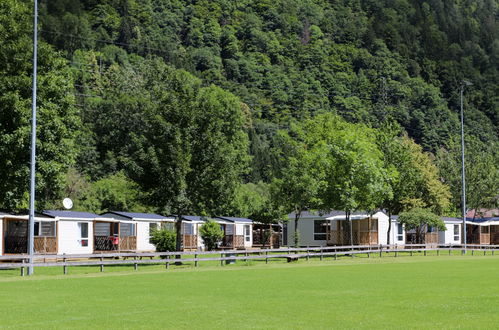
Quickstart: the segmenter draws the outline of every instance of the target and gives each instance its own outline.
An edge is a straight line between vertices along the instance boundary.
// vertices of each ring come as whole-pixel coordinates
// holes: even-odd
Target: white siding
[[[390,244],[404,245],[405,243],[405,236],[406,238],[405,228],[402,229],[402,240],[399,240],[398,237],[398,228],[399,224],[397,221],[393,220],[392,221],[392,226],[390,236]]]
[[[378,244],[387,244],[388,224],[388,216],[382,212],[378,212],[372,216],[374,217],[372,218],[377,218],[378,220]]]
[[[461,228],[462,228],[461,224],[447,223],[446,224],[446,230],[444,231],[439,231],[439,243],[442,244],[461,244]],[[457,225],[459,229],[459,233],[458,238],[457,240],[454,240],[454,225]]]
[[[58,223],[58,254],[89,254],[93,253],[93,247],[94,243],[93,236],[93,221],[77,220],[59,220]],[[81,230],[77,223],[88,223],[88,246],[81,246]]]
[[[327,240],[314,240],[314,220],[324,220],[324,218],[316,217],[318,218],[303,218],[298,221],[298,229],[300,233],[300,238],[299,240],[300,246],[323,246],[327,245]],[[294,245],[295,221],[290,219],[287,224],[288,224],[288,245],[292,246]]]
[[[153,244],[149,243],[149,227],[151,223],[156,223],[158,229],[160,228],[161,224],[160,222],[148,222],[138,221],[137,224],[136,232],[137,238],[137,251],[142,251],[140,252],[149,251],[155,251],[155,247]]]

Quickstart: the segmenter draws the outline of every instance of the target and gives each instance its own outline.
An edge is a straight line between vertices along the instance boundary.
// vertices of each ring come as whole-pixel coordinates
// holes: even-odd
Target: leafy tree
[[[499,170],[497,166],[499,159],[497,153],[497,144],[493,143],[487,146],[471,136],[466,136],[465,143],[466,190],[467,202],[467,208],[471,209],[488,208],[492,208],[497,207],[497,197],[499,189]],[[438,152],[436,158],[440,174],[446,184],[451,187],[453,211],[458,214],[462,214],[460,210],[462,190],[461,175],[461,150],[460,139],[457,137],[450,141],[448,148],[441,148]]]
[[[299,246],[299,235],[298,224],[302,211],[311,208],[315,208],[321,204],[319,193],[325,184],[325,175],[322,158],[323,154],[320,148],[311,148],[303,141],[292,138],[291,134],[295,133],[301,137],[305,137],[306,133],[296,126],[296,131],[289,134],[284,132],[280,133],[277,152],[277,156],[280,160],[281,166],[272,184],[276,200],[283,208],[288,213],[293,212],[295,216],[294,220],[295,230],[294,246]]]
[[[176,250],[176,232],[165,228],[162,229],[156,230],[153,231],[150,239],[151,243],[155,245],[157,252],[170,252]]]
[[[389,226],[387,236],[388,243],[390,242],[391,222],[391,216],[417,206],[421,206],[429,208],[440,214],[448,209],[449,201],[449,188],[441,182],[436,172],[437,170],[429,155],[423,153],[420,147],[411,139],[404,135],[400,136],[400,130],[390,125],[388,125],[378,131],[378,144],[383,153],[384,164],[387,171],[387,179],[393,193],[385,195],[381,206],[387,211],[389,218]]]
[[[32,67],[32,37],[29,33],[32,29],[32,10],[23,2],[9,0],[0,2],[0,152],[2,156],[0,160],[0,209],[21,210],[28,207],[29,166],[30,158],[30,138]],[[75,133],[79,124],[79,118],[74,103],[72,84],[66,61],[45,42],[40,42],[39,47],[37,123],[37,136],[36,191],[37,209],[43,209],[47,204],[60,198],[64,182],[65,173],[74,162],[77,150],[74,145]]]
[[[208,251],[215,250],[218,246],[218,244],[223,240],[224,234],[219,224],[213,221],[208,219],[199,229],[200,235]]]
[[[424,234],[429,227],[435,228],[439,230],[445,231],[446,227],[444,223],[441,218],[427,209],[419,208],[415,208],[400,214],[398,219],[399,223],[404,225],[406,230],[416,230],[416,240],[418,244],[424,243]]]

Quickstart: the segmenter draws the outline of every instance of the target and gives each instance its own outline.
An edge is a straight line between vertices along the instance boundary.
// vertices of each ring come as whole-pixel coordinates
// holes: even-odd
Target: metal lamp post
[[[33,52],[33,69],[32,102],[32,118],[31,141],[31,152],[30,175],[30,183],[29,228],[29,237],[28,248],[29,260],[28,275],[32,275],[34,272],[33,266],[34,256],[34,229],[35,197],[35,177],[36,147],[36,118],[37,84],[37,44],[38,4],[38,0],[34,0],[34,17]]]
[[[465,156],[464,133],[464,122],[463,99],[463,95],[465,86],[470,86],[473,84],[467,80],[463,80],[461,85],[460,94],[460,103],[461,125],[461,150],[462,172],[462,210],[463,232],[463,241],[464,247],[463,254],[466,253],[467,236],[466,225],[466,195],[465,172]]]

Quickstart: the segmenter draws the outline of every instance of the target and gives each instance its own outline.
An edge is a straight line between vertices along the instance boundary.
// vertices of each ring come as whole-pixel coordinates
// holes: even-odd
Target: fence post
[[[437,246],[437,256],[439,256],[439,252],[440,250]]]
[[[380,250],[379,255],[381,259],[382,257],[382,251],[383,247],[381,244],[379,247],[379,252]]]
[[[394,253],[395,251],[395,257],[397,257],[397,252],[398,254],[396,247]]]
[[[67,273],[67,267],[66,263],[67,259],[65,256],[63,259],[64,266],[63,264],[63,274],[66,275]]]
[[[452,244],[450,244],[449,249],[449,257],[451,254]]]
[[[309,261],[309,246],[307,246],[306,253],[306,260]]]
[[[266,257],[265,260],[266,264],[268,264],[268,251],[265,252]]]
[[[195,253],[195,267],[198,267],[198,260],[197,257],[198,259],[198,255],[199,254]]]
[[[471,249],[472,253],[472,257],[474,254],[474,249]]]
[[[25,276],[25,269],[23,265],[20,270],[21,271],[21,275],[22,277]],[[22,259],[22,263],[24,266],[25,261],[26,260]]]
[[[100,272],[103,272],[104,270],[104,264],[102,263],[103,261],[103,257],[100,257],[101,264],[100,265]]]
[[[221,258],[220,263],[222,267],[223,265],[223,259],[222,259],[224,255],[224,253],[221,253]]]
[[[336,248],[333,250],[334,254],[334,259],[337,260],[337,249]]]
[[[323,261],[323,249],[321,246],[320,251],[320,261]]]
[[[427,255],[426,246],[424,249],[424,256],[426,256]]]
[[[168,255],[166,256],[166,260],[167,260],[165,265],[166,269],[169,269],[170,259],[170,255]]]
[[[138,269],[138,263],[136,262],[134,264],[134,270],[137,271]],[[134,256],[134,257],[135,262],[137,260],[137,256]]]

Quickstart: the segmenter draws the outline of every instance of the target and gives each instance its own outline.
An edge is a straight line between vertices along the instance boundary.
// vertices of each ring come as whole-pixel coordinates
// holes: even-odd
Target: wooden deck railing
[[[364,245],[325,247],[291,248],[251,250],[237,250],[194,252],[167,252],[145,253],[115,253],[93,254],[57,255],[35,255],[33,264],[29,263],[27,254],[0,256],[0,269],[20,268],[23,276],[25,267],[31,266],[36,267],[47,267],[62,266],[65,275],[69,266],[99,266],[102,272],[105,265],[133,265],[136,270],[139,264],[164,264],[167,268],[173,263],[193,262],[196,268],[200,262],[213,261],[219,261],[221,265],[228,261],[232,262],[238,260],[246,261],[251,260],[264,260],[267,264],[270,259],[286,259],[291,260],[317,258],[323,260],[328,257],[334,259],[343,256],[365,255],[369,258],[374,254],[381,256],[388,254],[396,257],[403,252],[412,256],[416,252],[422,253],[426,256],[428,251],[436,251],[437,255],[446,252],[450,255],[454,251],[471,251],[471,253],[480,252],[493,254],[499,250],[499,245],[441,245],[433,248],[423,244],[413,244],[409,245]],[[147,256],[151,259],[143,259]]]

